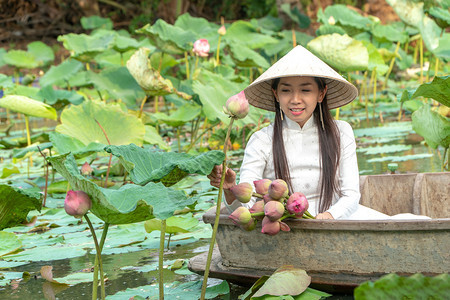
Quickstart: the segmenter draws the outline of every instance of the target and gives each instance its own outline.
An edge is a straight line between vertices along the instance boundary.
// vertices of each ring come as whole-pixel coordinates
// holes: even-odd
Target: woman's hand
[[[219,188],[221,179],[222,171],[222,165],[215,165],[211,173],[206,177],[210,180],[210,184],[215,187]],[[227,169],[225,175],[225,180],[223,186],[224,189],[228,189],[236,185],[236,174],[232,169],[228,168]]]
[[[329,212],[325,212],[323,213],[319,213],[318,216],[317,214],[315,218],[318,219],[334,219],[334,218]]]

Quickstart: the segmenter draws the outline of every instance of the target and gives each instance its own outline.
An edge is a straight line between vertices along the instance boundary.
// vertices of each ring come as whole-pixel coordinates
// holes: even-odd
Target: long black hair
[[[314,111],[315,122],[318,129],[321,171],[320,175],[321,181],[319,204],[319,213],[324,212],[331,206],[334,192],[340,194],[336,176],[338,171],[340,154],[340,137],[339,130],[328,108],[326,94],[323,101],[317,105]],[[275,106],[275,117],[273,135],[272,152],[273,154],[275,174],[276,178],[283,179],[288,185],[290,192],[294,192],[292,185],[288,163],[283,139],[282,128],[282,114],[279,103],[274,98]],[[320,91],[324,91],[326,84],[324,78],[314,77]],[[280,80],[279,78],[273,80],[272,89],[276,91]],[[322,105],[322,113],[324,129],[322,128],[319,105]]]

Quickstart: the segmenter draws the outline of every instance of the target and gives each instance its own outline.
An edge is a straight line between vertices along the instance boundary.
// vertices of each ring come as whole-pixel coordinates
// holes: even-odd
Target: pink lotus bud
[[[272,199],[269,194],[265,194],[263,197],[263,199],[264,203],[268,203],[270,201],[277,201],[279,200]]]
[[[289,212],[296,215],[296,217],[302,217],[302,216],[306,210],[307,211],[309,204],[304,194],[302,193],[296,192],[290,196],[286,203],[286,207]]]
[[[264,204],[265,204],[263,200],[259,200],[261,201],[256,201],[255,204],[248,210],[252,213],[259,213],[264,212]],[[257,220],[261,220],[264,216],[254,216]]]
[[[288,196],[288,188],[287,184],[284,180],[280,179],[276,179],[270,184],[269,188],[268,193],[272,199],[277,200]]]
[[[226,29],[224,25],[223,25],[218,29],[218,33],[223,36],[224,35],[226,34]]]
[[[275,201],[269,201],[269,202],[265,204],[264,208],[265,216],[269,218],[270,220],[274,221],[279,219],[283,216],[284,212],[285,211],[284,206],[281,202]]]
[[[262,221],[262,228],[261,232],[265,234],[271,235],[275,235],[276,234],[280,231],[281,228],[280,224],[281,222],[277,220],[275,221],[271,221],[266,215]]]
[[[243,182],[230,188],[230,190],[234,195],[239,202],[245,203],[249,202],[252,196],[253,192],[253,188],[251,184],[246,182]]]
[[[66,213],[77,218],[80,218],[85,215],[92,206],[92,202],[88,194],[82,191],[78,191],[68,190],[64,203],[64,206]]]
[[[247,224],[239,226],[246,231],[251,231],[255,229],[256,227],[256,223],[257,223],[255,219],[253,218],[251,218],[251,219]]]
[[[241,91],[241,92],[235,95],[234,95],[227,100],[226,105],[223,109],[225,113],[232,117],[236,119],[241,119],[247,116],[247,115],[249,111],[249,104],[245,96],[244,91]]]
[[[90,166],[88,162],[85,162],[81,168],[81,174],[85,176],[90,175],[92,174],[93,170],[91,166]]]
[[[233,212],[229,217],[236,225],[247,225],[250,221],[252,218],[249,210],[245,207],[241,206],[242,207],[239,207],[235,210]]]
[[[207,57],[210,50],[210,46],[208,40],[206,39],[200,39],[196,41],[195,41],[193,45],[193,52],[197,55],[203,57]]]
[[[272,182],[271,180],[267,179],[260,179],[262,180],[253,181],[255,188],[256,193],[263,195],[267,194],[268,192],[269,187]]]

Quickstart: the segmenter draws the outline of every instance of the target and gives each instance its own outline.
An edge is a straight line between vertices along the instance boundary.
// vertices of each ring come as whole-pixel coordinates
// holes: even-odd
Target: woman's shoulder
[[[350,133],[353,135],[353,130],[351,126],[348,122],[341,120],[334,120],[338,128],[341,133],[341,134]]]
[[[255,139],[259,139],[265,141],[269,141],[272,139],[273,133],[273,123],[270,123],[270,124],[258,130],[252,134],[251,138]]]

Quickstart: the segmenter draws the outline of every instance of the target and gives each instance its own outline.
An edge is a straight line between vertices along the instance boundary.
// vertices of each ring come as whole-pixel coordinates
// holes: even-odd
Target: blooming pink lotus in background
[[[209,43],[207,39],[200,39],[196,41],[195,41],[193,45],[193,52],[197,55],[203,57],[207,57],[209,53],[210,49],[210,47]]]
[[[241,119],[247,116],[247,115],[249,111],[249,104],[247,99],[246,98],[244,91],[241,91],[241,92],[235,95],[234,95],[227,100],[226,104],[223,108],[223,111],[231,117],[233,117],[237,119]]]
[[[272,182],[271,180],[267,179],[260,179],[262,180],[253,181],[255,188],[256,193],[263,195],[267,194],[268,192],[269,187]]]
[[[280,199],[288,196],[288,188],[287,184],[284,180],[280,179],[276,179],[274,180],[273,180],[269,187],[268,193],[271,198],[275,200],[279,200]]]
[[[68,190],[64,203],[64,206],[66,213],[76,218],[80,218],[85,215],[92,206],[92,202],[88,194],[82,191],[78,191]]]
[[[265,204],[264,209],[265,216],[271,220],[271,221],[275,221],[281,218],[283,215],[285,211],[284,205],[281,202],[277,201],[270,201]]]
[[[252,196],[253,192],[253,188],[251,184],[246,182],[243,182],[230,188],[230,190],[239,202],[245,203],[249,202]]]
[[[292,214],[293,214],[297,217],[302,217],[302,216],[307,210],[309,206],[309,204],[304,194],[299,192],[297,192],[292,194],[289,198],[286,203],[286,209]]]
[[[234,210],[233,213],[228,216],[236,225],[247,225],[251,220],[252,219],[250,211],[245,207],[241,206]]]

